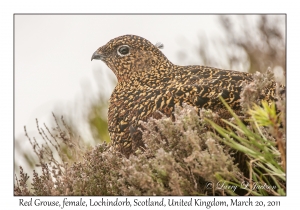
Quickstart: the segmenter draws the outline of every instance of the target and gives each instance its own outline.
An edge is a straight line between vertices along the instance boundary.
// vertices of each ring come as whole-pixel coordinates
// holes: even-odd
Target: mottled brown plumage
[[[217,112],[223,117],[227,118],[225,109],[218,96],[222,96],[232,109],[239,113],[241,109],[240,104],[240,94],[243,82],[252,82],[252,74],[242,72],[225,70],[204,66],[181,66],[175,65],[168,60],[158,47],[141,37],[133,35],[124,35],[111,40],[105,45],[96,50],[91,59],[99,59],[105,62],[109,68],[113,71],[117,78],[118,82],[111,96],[110,100],[108,116],[108,123],[110,136],[113,143],[119,151],[128,156],[137,148],[144,146],[142,140],[142,135],[139,129],[140,125],[140,121],[145,121],[150,117],[157,117],[157,110],[171,117],[175,104],[180,105],[184,102],[199,108],[207,108]],[[276,85],[274,81],[272,87],[266,89],[264,96],[265,100],[270,100],[274,98],[274,89]]]

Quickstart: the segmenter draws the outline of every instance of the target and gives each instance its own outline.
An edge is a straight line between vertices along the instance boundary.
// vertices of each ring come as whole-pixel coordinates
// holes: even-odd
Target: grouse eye
[[[117,51],[120,56],[124,56],[129,54],[129,49],[130,49],[128,45],[123,45],[119,47]]]

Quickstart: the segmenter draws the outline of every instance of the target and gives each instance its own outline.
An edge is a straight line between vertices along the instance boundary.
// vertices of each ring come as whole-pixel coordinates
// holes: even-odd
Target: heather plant
[[[199,118],[196,110],[192,107],[184,104],[183,107],[176,107],[174,115],[175,120],[163,115],[161,119],[151,119],[146,123],[142,123],[145,129],[143,132],[143,139],[147,146],[146,151],[136,156],[132,156],[126,161],[126,165],[121,172],[122,176],[122,183],[129,183],[134,186],[124,192],[128,195],[197,195],[214,194],[207,187],[207,182],[216,182],[214,174],[218,172],[224,177],[229,180],[233,176],[238,176],[239,170],[229,153],[229,149],[215,141],[207,130],[206,125],[201,117]],[[215,192],[220,194],[223,192]]]
[[[206,180],[212,182],[216,181],[214,174],[218,172],[228,179],[232,176],[239,173],[238,167],[233,163],[233,159],[225,148],[213,139],[210,134],[205,132],[207,124],[202,119],[198,117],[197,112],[193,107],[184,104],[184,107],[177,107],[175,113],[175,119],[174,123],[169,117],[164,116],[159,120],[151,119],[148,123],[144,123],[145,128],[143,138],[147,146],[146,151],[138,151],[128,159],[114,150],[111,146],[104,144],[98,146],[85,152],[83,156],[70,156],[75,159],[72,165],[55,159],[53,153],[49,152],[47,146],[33,143],[33,147],[39,157],[42,174],[33,173],[32,187],[30,190],[26,184],[29,177],[21,168],[20,180],[16,180],[15,189],[15,195],[192,195],[221,194],[222,192],[213,192],[205,188]],[[67,138],[60,143],[71,146],[70,141],[74,141],[69,138]],[[57,142],[55,135],[50,132],[53,139],[48,140]],[[62,132],[58,128],[55,132]],[[62,156],[58,155],[61,161]]]
[[[35,167],[40,167],[42,171],[40,175],[33,169],[33,179],[31,183],[31,190],[26,183],[29,178],[29,176],[24,172],[22,167],[20,167],[20,177],[19,181],[16,175],[15,184],[15,195],[58,195],[66,193],[70,187],[70,180],[66,179],[69,172],[69,165],[73,164],[76,161],[81,161],[84,153],[86,145],[81,141],[80,137],[75,135],[65,122],[62,116],[60,121],[53,113],[53,117],[56,125],[51,131],[45,123],[44,127],[40,127],[38,120],[36,120],[37,130],[44,143],[37,143],[39,142],[35,137],[31,138],[27,132],[26,127],[24,127],[25,134],[32,147],[34,153],[38,159],[38,163]]]

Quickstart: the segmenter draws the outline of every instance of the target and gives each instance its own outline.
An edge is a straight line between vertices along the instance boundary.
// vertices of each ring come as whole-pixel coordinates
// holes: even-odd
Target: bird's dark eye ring
[[[119,47],[117,51],[117,52],[120,56],[124,56],[129,54],[129,51],[130,49],[128,45],[123,45]]]

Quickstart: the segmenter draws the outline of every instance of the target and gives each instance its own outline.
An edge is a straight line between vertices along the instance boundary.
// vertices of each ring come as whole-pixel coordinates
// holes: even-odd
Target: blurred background
[[[164,44],[163,53],[176,65],[205,65],[225,69],[229,69],[255,73],[256,71],[265,72],[268,68],[273,71],[278,82],[285,84],[286,64],[286,15],[281,15],[14,15],[14,33],[15,83],[15,163],[16,174],[19,165],[29,168],[35,168],[36,159],[24,132],[25,125],[29,136],[39,138],[36,122],[37,118],[41,127],[44,123],[50,128],[56,126],[51,113],[59,117],[63,115],[65,120],[72,130],[88,144],[92,146],[103,141],[109,142],[109,136],[107,130],[107,112],[108,100],[117,81],[114,75],[104,63],[97,60],[91,61],[91,56],[96,49],[115,37],[127,34],[132,34],[142,36],[154,44],[159,41]]]

